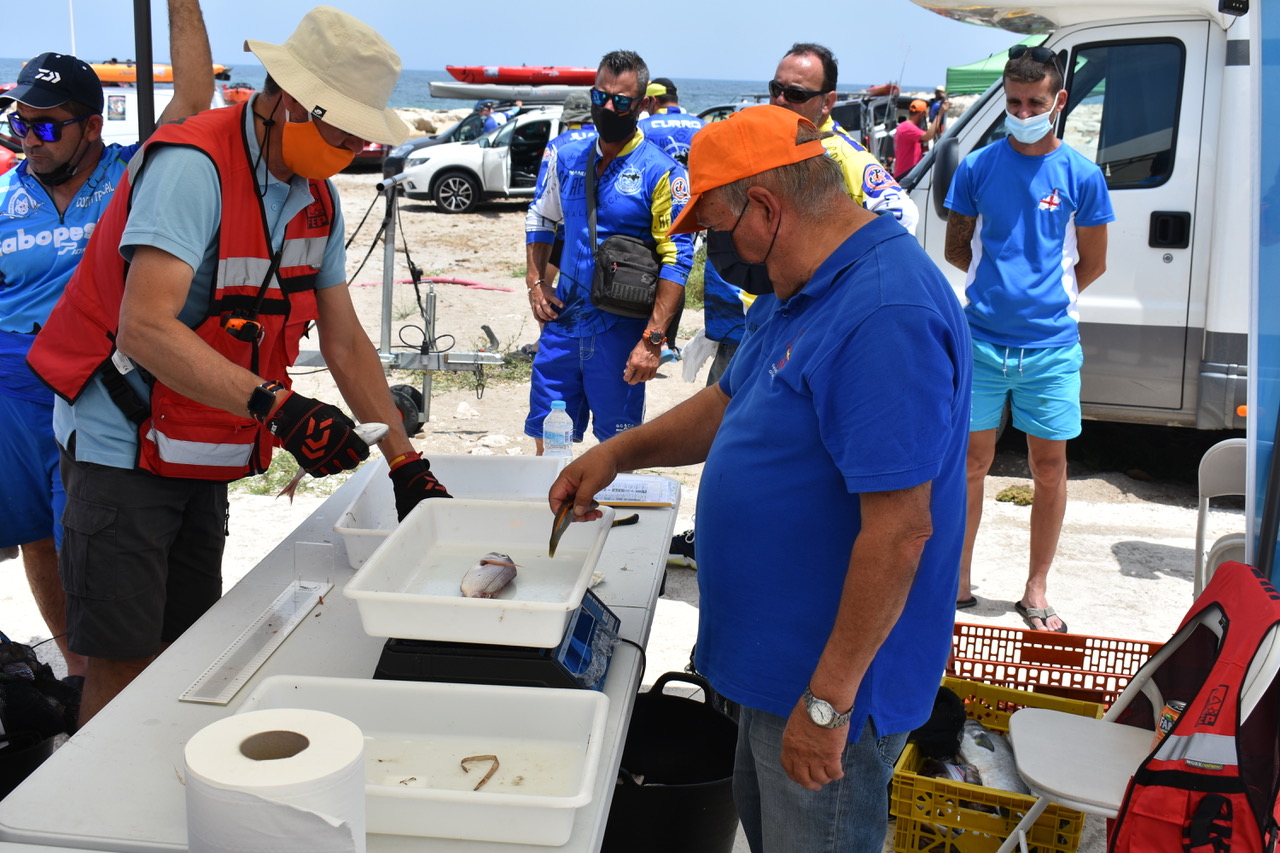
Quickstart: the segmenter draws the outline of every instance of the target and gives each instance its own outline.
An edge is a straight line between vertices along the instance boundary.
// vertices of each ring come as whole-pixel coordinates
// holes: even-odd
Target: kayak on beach
[[[596,68],[560,66],[522,66],[445,66],[445,70],[458,81],[468,83],[519,84],[535,84],[556,83],[564,85],[592,85],[596,75]]]
[[[104,63],[91,63],[92,68],[103,84],[137,83],[137,63],[130,60],[122,61],[112,60]],[[164,64],[152,64],[153,83],[173,83],[172,65]],[[214,63],[212,67],[216,79],[229,79],[230,67]]]
[[[569,93],[575,91],[586,91],[589,85],[564,85],[560,84],[546,85],[517,84],[469,83],[445,81],[430,81],[429,86],[431,97],[439,99],[484,100],[507,101],[522,100],[525,104],[546,103],[562,103]]]

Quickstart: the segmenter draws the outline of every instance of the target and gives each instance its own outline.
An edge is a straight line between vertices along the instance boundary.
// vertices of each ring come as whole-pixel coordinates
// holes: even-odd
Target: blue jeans
[[[735,803],[752,853],[822,853],[881,853],[888,828],[888,786],[895,763],[908,738],[905,732],[876,739],[869,720],[857,742],[847,744],[843,757],[844,778],[813,792],[788,779],[781,763],[781,743],[787,719],[756,709],[741,707],[733,787]]]

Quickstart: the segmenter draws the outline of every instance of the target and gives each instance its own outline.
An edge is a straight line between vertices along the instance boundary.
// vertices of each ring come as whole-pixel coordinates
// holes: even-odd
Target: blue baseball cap
[[[27,62],[18,76],[17,84],[0,99],[0,106],[15,101],[36,109],[46,109],[61,106],[70,100],[86,105],[99,114],[103,112],[104,100],[101,83],[97,75],[89,65],[73,56],[49,52],[40,55]]]

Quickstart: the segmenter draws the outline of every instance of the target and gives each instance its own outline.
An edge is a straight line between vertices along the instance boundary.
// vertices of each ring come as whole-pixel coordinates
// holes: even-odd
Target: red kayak
[[[445,70],[458,81],[469,83],[522,84],[534,84],[590,85],[595,81],[596,68],[557,66],[523,66],[445,66]]]

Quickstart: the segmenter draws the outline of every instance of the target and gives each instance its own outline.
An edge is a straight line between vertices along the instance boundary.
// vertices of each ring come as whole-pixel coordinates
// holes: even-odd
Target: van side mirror
[[[935,146],[931,186],[930,190],[935,211],[940,219],[946,221],[949,216],[949,211],[944,204],[953,178],[959,163],[959,142],[955,136],[944,137]]]

